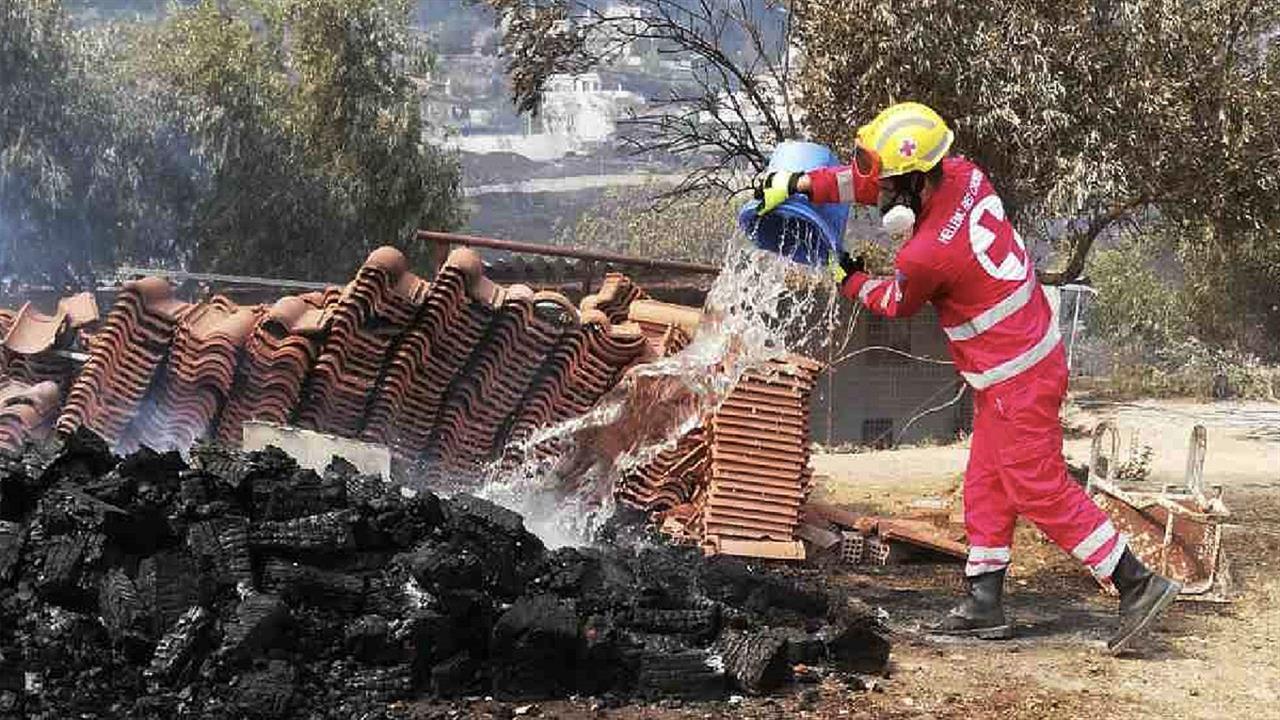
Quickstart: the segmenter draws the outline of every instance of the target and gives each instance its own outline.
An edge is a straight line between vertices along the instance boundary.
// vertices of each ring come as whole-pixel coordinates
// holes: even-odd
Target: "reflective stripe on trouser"
[[[999,570],[1007,567],[1010,561],[1011,548],[1008,546],[992,547],[976,545],[970,545],[965,570],[966,575],[971,577]]]
[[[1097,578],[1109,578],[1126,544],[1105,514],[1068,475],[1062,453],[1062,433],[1058,415],[1066,387],[1065,356],[1060,348],[1015,380],[988,391],[975,393],[975,424],[964,484],[965,525],[971,547],[966,573],[971,576],[1000,569],[1009,562],[997,550],[1007,551],[1012,543],[1015,520],[1020,515],[1033,522],[1051,540],[1086,564]]]

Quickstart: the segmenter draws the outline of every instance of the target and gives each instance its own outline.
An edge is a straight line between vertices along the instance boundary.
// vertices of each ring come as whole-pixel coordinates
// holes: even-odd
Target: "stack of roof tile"
[[[694,504],[705,490],[709,459],[709,445],[706,431],[699,426],[679,439],[675,447],[663,451],[651,462],[624,476],[619,482],[616,492],[618,497],[634,507],[661,514],[664,519],[672,509]]]
[[[678,440],[676,446],[663,451],[652,461],[623,476],[620,480],[616,494],[623,502],[656,514],[670,533],[684,539],[699,539],[682,525],[667,520],[697,516],[691,509],[705,491],[709,454],[709,437],[700,426]],[[695,308],[642,299],[630,305],[629,320],[640,328],[653,354],[658,358],[676,354],[687,345],[701,320],[702,314]]]
[[[381,391],[374,397],[363,434],[364,439],[384,442],[412,452],[422,452],[427,446],[449,387],[470,356],[471,351],[483,336],[492,313],[487,305],[472,306],[471,290],[487,290],[492,298],[493,287],[480,288],[480,261],[472,250],[454,250],[428,289],[419,321],[405,334],[387,362]]]
[[[624,476],[617,487],[618,500],[653,513],[663,530],[674,537],[700,543],[705,551],[780,558],[803,557],[803,547],[794,537],[800,522],[799,509],[810,489],[808,418],[811,395],[820,365],[795,354],[748,370],[705,425],[683,436],[674,447],[662,452],[651,462]],[[641,328],[655,353],[668,356],[688,345],[702,318],[695,308],[639,299],[631,305],[630,319]]]
[[[88,339],[89,358],[73,385],[56,427],[65,433],[86,425],[118,447],[184,448],[207,434],[238,443],[245,421],[297,422],[309,428],[389,444],[404,458],[422,460],[426,479],[460,481],[507,449],[519,447],[536,431],[587,413],[637,364],[681,351],[690,341],[703,317],[699,309],[654,301],[624,276],[613,274],[576,308],[561,294],[498,285],[485,277],[479,255],[467,248],[455,250],[431,283],[410,272],[403,254],[391,247],[375,250],[347,286],[282,299],[270,307],[241,307],[220,296],[194,306],[177,301],[168,282],[154,277],[125,284],[101,328]],[[617,498],[655,514],[667,531],[713,552],[795,558],[799,508],[809,490],[807,406],[818,367],[811,361],[792,356],[748,371],[710,420],[619,482]],[[37,358],[64,343],[95,314],[80,300],[62,305],[55,317],[41,315],[28,306],[13,314],[0,313],[5,358]],[[0,390],[0,447],[44,433],[57,406],[57,385],[16,383]],[[537,445],[540,456],[555,455],[565,448],[555,440]]]
[[[632,304],[629,311],[629,319],[639,327],[656,355],[660,357],[675,354],[688,345],[702,319],[702,314],[697,308],[643,299]]]
[[[312,372],[299,415],[300,423],[306,428],[352,437],[361,436],[365,418],[383,373],[384,363],[402,337],[415,323],[428,295],[429,283],[408,270],[407,260],[400,251],[384,246],[373,252],[330,309],[329,332]]]
[[[242,307],[222,296],[215,296],[211,301],[194,306],[180,319],[165,363],[142,410],[131,425],[120,447],[126,452],[135,450],[141,443],[158,450],[187,449],[198,439],[204,437],[216,415],[228,399],[235,379],[242,349],[258,321],[262,308],[256,306]]]
[[[127,426],[133,420],[157,370],[166,357],[179,321],[193,306],[175,299],[171,285],[158,277],[124,283],[101,329],[91,336],[89,342],[90,357],[73,383],[57,425],[59,431],[69,433],[83,425],[95,431],[113,445],[120,441]]]
[[[599,292],[583,297],[576,312],[566,303],[560,302],[564,328],[534,374],[503,431],[495,439],[495,450],[500,444],[510,450],[503,463],[509,466],[518,462],[519,448],[537,429],[554,425],[585,413],[607,392],[615,386],[630,367],[657,357],[638,325],[627,320],[632,302],[647,295],[622,274],[608,273]],[[554,456],[562,453],[564,442],[552,438],[533,449],[538,457]],[[539,297],[556,295],[541,292]]]
[[[648,299],[648,295],[643,289],[636,285],[626,276],[619,273],[607,273],[598,292],[583,298],[579,308],[583,311],[596,310],[602,311],[611,323],[622,323],[630,318],[631,307],[634,301]]]
[[[452,385],[426,456],[427,461],[447,466],[452,471],[472,471],[501,452],[508,420],[518,409],[536,375],[565,331],[578,328],[577,313],[566,299],[555,293],[536,293],[518,285],[511,287],[495,315],[485,336],[473,351],[467,366]]]
[[[402,457],[422,459],[442,473],[474,468],[499,454],[513,436],[526,436],[533,428],[586,412],[633,365],[651,355],[642,330],[632,322],[610,323],[609,315],[625,320],[630,304],[644,293],[623,276],[613,274],[587,304],[598,308],[581,313],[561,294],[500,286],[485,277],[480,256],[466,247],[454,251],[433,283],[410,272],[403,254],[391,247],[374,251],[347,286],[282,299],[270,308],[240,308],[221,296],[192,306],[175,300],[169,283],[155,277],[125,284],[101,329],[86,341],[90,355],[57,422],[64,433],[86,425],[123,450],[143,444],[158,448],[182,447],[209,433],[229,443],[240,441],[245,421],[295,422],[308,428],[390,444]],[[54,335],[27,309],[1,318],[18,349]],[[57,329],[72,326],[61,318],[43,323]]]
[[[561,337],[519,407],[506,442],[510,447],[517,447],[541,427],[551,426],[584,414],[606,393],[618,384],[625,372],[636,364],[652,358],[652,353],[641,331],[633,323],[611,324],[602,311],[588,310],[580,314],[581,325]],[[563,440],[553,439],[539,444],[534,450],[538,457],[558,456],[565,449]]]
[[[46,381],[31,385],[11,378],[0,383],[0,449],[13,450],[20,448],[25,441],[42,439],[50,432],[59,409],[61,391],[56,382]]]
[[[67,350],[74,344],[79,330],[90,326],[98,320],[98,309],[93,296],[87,292],[60,299],[54,315],[47,315],[37,310],[31,302],[26,303],[15,313],[7,313],[0,317],[1,334],[0,353],[3,357],[5,374],[30,384],[51,381],[63,389],[76,374],[72,360],[60,351]]]
[[[810,491],[811,471],[809,464],[809,409],[811,395],[821,366],[809,359],[794,355],[748,369],[715,413],[711,423],[710,478],[701,517],[704,548],[710,551],[784,557],[803,556],[803,548],[794,537],[800,521],[800,508]]]
[[[262,314],[245,343],[242,364],[230,397],[218,421],[217,438],[224,443],[237,444],[241,441],[244,421],[253,420],[283,424],[288,422],[299,400],[304,380],[315,360],[324,330],[326,300],[335,301],[338,294],[311,293],[304,295],[283,297]]]

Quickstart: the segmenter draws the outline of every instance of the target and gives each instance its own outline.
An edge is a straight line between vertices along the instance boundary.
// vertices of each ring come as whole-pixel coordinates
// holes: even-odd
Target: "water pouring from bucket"
[[[675,447],[687,433],[706,422],[749,369],[793,352],[813,351],[833,339],[837,295],[826,291],[826,269],[796,265],[758,247],[739,232],[725,239],[721,273],[712,283],[691,341],[682,351],[633,367],[588,413],[542,428],[508,451],[520,461],[513,466],[497,463],[476,494],[522,513],[529,528],[551,547],[590,544],[614,510],[613,490],[619,478],[653,460],[663,451]],[[540,448],[553,448],[550,454],[536,452]]]
[[[770,213],[759,215],[760,200],[749,200],[739,211],[738,222],[741,229],[759,248],[773,252],[799,263],[812,266],[825,266],[832,257],[838,257],[842,251],[842,238],[850,210],[849,205],[841,203],[816,204],[803,194],[794,194]],[[767,171],[803,172],[839,165],[840,161],[830,148],[812,142],[788,141],[778,145],[770,158]]]
[[[710,417],[747,370],[796,350],[814,350],[830,340],[836,317],[836,294],[827,292],[827,262],[842,253],[842,237],[849,214],[848,204],[816,204],[797,193],[763,216],[758,202],[748,202],[738,214],[741,235],[726,238],[722,268],[707,295],[701,319],[689,345],[680,352],[634,368],[586,414],[541,429],[509,452],[522,459],[513,467],[495,464],[491,477],[477,494],[523,513],[531,529],[550,546],[589,544],[613,511],[613,489],[618,478],[652,460]],[[809,142],[784,142],[776,148],[769,169],[800,173],[840,164],[831,149]],[[534,452],[539,447],[556,448],[547,456]]]

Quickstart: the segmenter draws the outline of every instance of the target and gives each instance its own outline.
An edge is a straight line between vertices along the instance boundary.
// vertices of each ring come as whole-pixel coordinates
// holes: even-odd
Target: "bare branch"
[[[1038,271],[1037,275],[1041,283],[1047,285],[1065,285],[1079,278],[1083,273],[1088,254],[1097,238],[1115,223],[1128,216],[1133,211],[1148,203],[1146,198],[1140,197],[1127,202],[1115,205],[1091,219],[1084,230],[1074,235],[1071,241],[1072,253],[1065,268],[1055,272]]]
[[[732,177],[745,169],[759,170],[764,166],[768,147],[798,134],[797,110],[787,85],[790,69],[787,51],[792,41],[790,12],[786,13],[787,25],[779,48],[761,24],[769,19],[746,0],[632,0],[639,12],[618,16],[580,0],[482,0],[497,11],[503,23],[504,43],[518,107],[525,110],[536,109],[543,84],[551,73],[579,71],[608,64],[628,43],[647,41],[660,56],[690,59],[692,68],[691,91],[673,93],[667,98],[649,98],[649,108],[619,121],[623,145],[631,154],[663,153],[696,155],[703,160],[673,192],[685,193],[708,188],[729,189]],[[731,37],[745,43],[740,54],[731,53]],[[529,33],[545,33],[547,37],[531,38]]]

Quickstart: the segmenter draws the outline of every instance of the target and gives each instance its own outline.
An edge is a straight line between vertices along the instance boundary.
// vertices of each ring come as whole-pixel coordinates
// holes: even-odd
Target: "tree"
[[[1280,136],[1272,127],[1280,108],[1280,77],[1274,29],[1280,26],[1280,3],[1266,0],[1131,0],[1114,2],[1022,0],[1007,3],[925,2],[905,6],[883,0],[804,0],[800,15],[805,58],[802,87],[814,135],[847,151],[853,123],[892,101],[911,98],[931,104],[956,124],[959,150],[975,158],[990,173],[1020,224],[1045,237],[1053,221],[1069,217],[1066,267],[1043,278],[1056,284],[1078,278],[1094,239],[1126,222],[1164,221],[1208,226],[1210,244],[1236,245],[1258,231],[1273,235],[1280,224],[1280,201],[1276,192]]]
[[[88,270],[112,263],[119,249],[131,255],[152,256],[171,253],[175,227],[173,209],[189,201],[194,189],[162,132],[153,132],[135,123],[143,106],[106,92],[96,71],[110,46],[93,33],[73,31],[60,3],[43,0],[0,0],[0,272],[54,285],[89,284]]]
[[[418,92],[407,72],[423,64],[422,50],[407,41],[408,0],[248,0],[173,7],[156,23],[102,23],[74,32],[60,3],[43,0],[0,0],[0,250],[5,270],[31,280],[36,272],[58,283],[123,260],[165,262],[192,269],[339,279],[374,246],[391,242],[421,253],[411,232],[418,227],[449,228],[461,220],[460,174],[456,159],[422,142]]]
[[[192,141],[193,154],[207,174],[207,189],[194,211],[190,263],[199,268],[323,278],[336,277],[375,246],[391,242],[408,246],[412,255],[426,250],[414,245],[412,231],[419,227],[448,228],[460,222],[460,173],[455,159],[423,142],[418,95],[402,66],[416,59],[407,38],[409,3],[404,0],[262,0],[235,4],[206,2],[172,14],[159,25],[140,27],[134,46],[133,68],[139,87],[158,96]]]
[[[634,187],[609,191],[598,205],[579,216],[571,227],[562,229],[555,239],[556,244],[600,249],[636,256],[715,263],[723,256],[726,238],[730,237],[736,224],[736,207],[722,195],[710,192],[684,194],[656,208],[651,198],[666,192],[656,186],[638,191]]]
[[[607,7],[590,0],[482,0],[495,11],[503,33],[502,48],[507,56],[514,100],[521,111],[537,112],[540,94],[548,78],[557,73],[578,73],[612,63],[626,47],[645,42],[660,57],[688,61],[689,77],[672,84],[668,94],[649,98],[645,110],[633,113],[621,123],[623,144],[637,154],[661,153],[681,156],[689,169],[684,181],[662,194],[669,197],[715,189],[732,192],[740,191],[743,172],[764,169],[771,146],[802,135],[802,117],[795,92],[793,56],[793,16],[778,0],[631,0],[624,6]]]

